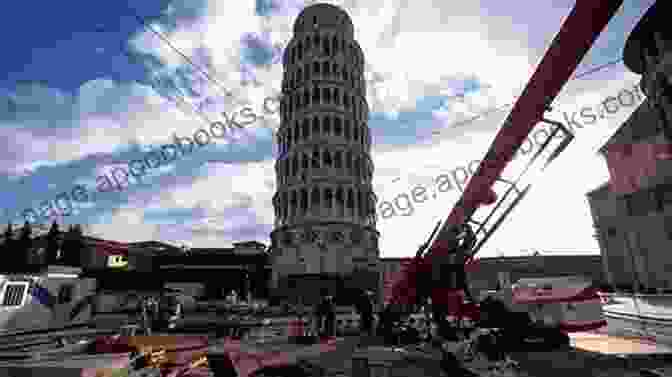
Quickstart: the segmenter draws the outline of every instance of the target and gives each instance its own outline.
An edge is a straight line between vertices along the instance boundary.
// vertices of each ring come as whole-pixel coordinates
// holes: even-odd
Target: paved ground
[[[619,336],[607,333],[590,332],[584,333],[576,333],[570,334],[571,342],[574,347],[588,351],[597,352],[609,355],[620,354],[651,354],[664,353],[672,355],[672,347],[656,342],[645,337],[628,335],[623,335]]]
[[[665,296],[646,296],[638,298],[635,302],[632,297],[622,296],[614,296],[615,303],[604,306],[604,312],[607,317],[608,323],[607,333],[618,335],[636,335],[651,338],[660,344],[672,345],[672,298]]]
[[[634,319],[611,316],[607,316],[608,325],[605,331],[610,334],[615,335],[632,336],[634,335],[652,339],[659,343],[667,345],[672,345],[672,326],[653,323]]]
[[[347,376],[352,376],[352,355],[359,342],[359,337],[346,337],[344,338],[340,338],[341,342],[337,346],[335,351],[322,353],[316,360],[320,365],[335,374],[339,372]]]
[[[628,362],[615,356],[606,357],[597,353],[575,349],[568,349],[563,351],[547,352],[535,352],[517,353],[512,356],[531,376],[540,377],[612,377],[639,376],[639,370],[643,368],[659,368],[670,364],[671,360],[659,360],[635,359]]]
[[[607,358],[596,353],[584,350],[569,349],[553,352],[522,352],[513,354],[513,358],[518,361],[526,372],[518,376],[555,377],[606,377],[639,376],[639,368],[659,368],[665,366],[665,361],[638,361],[629,367],[622,361],[615,357]],[[331,372],[331,376],[337,376],[352,377],[352,357],[360,342],[366,346],[381,344],[380,339],[373,337],[362,339],[357,336],[339,338],[335,348],[327,352],[319,352],[309,359],[316,361]],[[438,377],[442,375],[437,361],[426,360],[414,363],[402,361],[394,364],[391,377],[406,377],[415,376]],[[619,340],[610,340],[614,346],[633,347],[633,343],[627,344]],[[597,341],[585,338],[591,336],[584,336],[584,344]],[[54,376],[53,369],[50,374],[45,370],[45,377]],[[19,373],[11,376],[18,377],[24,376]],[[624,353],[628,349],[621,349]],[[672,363],[669,359],[666,364]],[[293,348],[288,345],[287,349]]]
[[[552,352],[531,352],[514,354],[514,357],[531,376],[544,377],[560,376],[585,377],[596,377],[639,376],[639,369],[644,368],[653,369],[672,364],[672,360],[663,361],[635,360],[628,368],[625,361],[614,356],[608,357],[592,351],[609,349],[613,352],[645,351],[656,348],[645,340],[626,340],[615,338],[593,338],[584,335],[579,341],[583,349],[574,349]],[[608,317],[609,326],[601,331],[606,334],[625,336],[631,335],[652,336],[659,343],[672,345],[672,299],[669,306],[666,298],[656,297],[652,299],[637,299],[637,307],[630,297],[616,297],[616,304],[605,305],[605,313]],[[322,366],[335,372],[340,370],[344,376],[352,376],[352,355],[361,339],[356,336],[341,338],[335,351],[321,353],[316,359]],[[406,363],[395,364],[391,377],[428,376],[441,376],[436,362]],[[278,333],[284,332],[291,317],[273,318],[274,325],[268,327],[267,331]],[[195,313],[190,316],[193,321],[215,322],[222,317],[212,313]],[[120,317],[115,319],[109,318],[103,322],[108,321],[107,326],[126,320]],[[368,338],[363,341],[367,344],[379,343],[378,339]],[[645,317],[654,317],[656,320],[635,318],[634,314],[640,314]]]
[[[615,355],[607,355],[582,349],[571,348],[547,352],[515,352],[511,355],[513,359],[519,362],[521,369],[516,376],[553,377],[620,377],[639,376],[639,370],[643,368],[653,369],[668,366],[672,363],[672,358],[654,360],[645,356],[632,359],[629,363]],[[430,376],[443,376],[437,360],[427,360],[412,362],[403,361],[395,362],[392,370],[391,377]],[[645,351],[654,352],[653,347],[648,347],[652,349],[644,349],[641,342],[602,337],[599,341],[594,335],[591,340],[589,334],[583,334],[578,341],[583,346],[588,346],[592,342],[593,348],[605,350],[611,348],[611,353],[619,351],[616,346],[620,347],[621,352],[636,351],[641,352]],[[333,354],[326,354],[322,360],[325,364],[329,361],[335,365],[342,362],[347,376],[352,376],[352,353],[356,348],[357,338],[352,338],[349,343]],[[374,338],[364,339],[365,344],[378,344],[381,340]],[[604,343],[595,348],[597,341]]]

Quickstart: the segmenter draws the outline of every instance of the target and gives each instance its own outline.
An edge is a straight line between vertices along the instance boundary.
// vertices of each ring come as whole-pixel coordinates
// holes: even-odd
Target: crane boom
[[[428,269],[455,248],[459,227],[467,223],[476,210],[485,204],[492,204],[494,197],[493,187],[505,169],[536,124],[543,121],[557,125],[555,131],[566,130],[561,124],[543,119],[544,114],[600,34],[620,7],[624,0],[579,0],[563,23],[560,30],[551,43],[549,48],[501,127],[484,158],[465,189],[460,199],[452,210],[424,256],[418,254],[392,289],[392,303],[409,304],[415,303],[418,295],[421,276],[427,276]],[[429,285],[434,296],[444,288],[434,283]],[[528,192],[529,186],[520,193],[514,205]],[[567,146],[563,144],[554,154],[551,159]],[[503,218],[494,225],[496,230]],[[422,293],[427,295],[426,286]],[[546,140],[545,146],[553,135]],[[475,247],[477,251],[482,243]]]
[[[463,223],[482,203],[487,190],[491,188],[532,130],[534,126],[542,120],[543,115],[593,44],[601,32],[606,26],[622,3],[621,0],[584,1],[579,0],[561,27],[528,83],[500,129],[489,149],[463,193],[461,198],[451,212],[442,230]],[[442,241],[440,232],[435,244]]]

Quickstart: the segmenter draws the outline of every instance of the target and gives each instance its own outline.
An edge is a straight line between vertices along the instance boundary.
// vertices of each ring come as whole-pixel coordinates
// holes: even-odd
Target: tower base
[[[294,305],[314,305],[318,303],[324,292],[333,296],[337,305],[342,306],[347,306],[354,305],[357,299],[363,290],[369,290],[375,293],[379,291],[379,284],[378,273],[375,271],[357,271],[347,274],[322,273],[312,274],[293,274],[280,277],[278,286],[273,293],[273,300],[278,304],[288,303]]]

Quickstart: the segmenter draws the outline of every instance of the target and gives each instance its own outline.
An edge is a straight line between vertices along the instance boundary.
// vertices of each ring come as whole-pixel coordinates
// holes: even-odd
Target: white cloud
[[[630,115],[636,107],[620,107],[618,112],[603,120],[576,130],[574,141],[553,164],[534,184],[532,191],[490,240],[482,252],[481,256],[494,256],[499,248],[509,255],[515,255],[524,249],[531,248],[554,251],[597,252],[599,247],[593,237],[592,221],[585,194],[608,180],[608,172],[605,163],[596,151]],[[392,200],[400,194],[409,193],[415,185],[422,185],[428,188],[435,186],[435,178],[440,174],[449,174],[453,168],[463,166],[471,160],[480,160],[494,135],[496,123],[492,120],[483,120],[493,126],[492,132],[468,132],[472,137],[470,143],[461,143],[457,140],[441,139],[431,146],[417,147],[401,150],[374,151],[374,160],[377,170],[374,182],[377,194],[381,200]],[[422,204],[413,204],[413,216],[398,216],[379,220],[378,228],[382,235],[381,248],[386,256],[404,256],[411,255],[437,222],[447,216],[459,196],[457,190],[452,190]],[[637,83],[632,74],[625,73],[608,81],[598,81],[574,95],[571,85],[566,89],[569,94],[559,98],[557,109],[547,117],[563,121],[562,112],[577,112],[583,107],[598,104],[607,97],[616,95],[624,88],[630,88]],[[484,208],[476,214],[482,218],[487,212]],[[422,161],[408,166],[408,160]],[[407,229],[420,229],[416,232],[409,233]],[[409,213],[397,209],[397,213]],[[402,207],[407,207],[402,198]]]
[[[455,94],[454,81],[472,77],[491,87],[446,104],[432,115],[446,126],[496,105],[506,104],[519,94],[533,71],[540,53],[527,38],[550,40],[552,33],[531,28],[521,35],[511,18],[520,10],[507,5],[508,16],[489,15],[483,0],[468,2],[457,7],[433,0],[401,1],[368,0],[364,1],[328,1],[346,8],[356,28],[355,36],[365,53],[367,80],[376,75],[381,81],[367,90],[370,109],[396,120],[402,111],[414,111],[417,101],[425,97]],[[241,208],[247,208],[258,225],[274,223],[272,199],[275,190],[273,161],[241,165],[208,164],[200,170],[198,179],[180,186],[166,187],[152,193],[128,193],[130,204],[100,218],[94,230],[112,239],[145,240],[160,235],[199,246],[221,246],[240,239],[222,239],[210,234],[194,235],[193,231],[218,231],[232,234],[252,219]],[[197,119],[172,108],[149,88],[138,84],[123,84],[101,79],[84,83],[75,99],[50,88],[39,87],[16,94],[24,103],[48,103],[49,112],[73,111],[79,126],[56,135],[41,136],[29,128],[10,128],[19,145],[28,140],[33,146],[31,154],[20,155],[9,170],[16,174],[42,166],[68,162],[98,153],[111,153],[130,143],[149,144],[170,142],[173,134],[189,136],[202,125]],[[512,255],[522,248],[596,250],[584,193],[606,180],[606,167],[593,152],[629,114],[625,110],[614,117],[581,130],[571,146],[496,235],[487,254],[498,248]],[[260,86],[241,86],[241,38],[247,33],[268,33],[273,44],[285,44],[291,37],[291,27],[300,7],[287,3],[287,12],[277,16],[256,17],[254,1],[228,2],[209,0],[202,18],[168,31],[155,24],[183,54],[191,56],[203,48],[212,59],[208,72],[225,89],[235,93],[232,107],[251,106],[259,116],[264,98],[279,92],[283,68],[278,64],[255,70]],[[436,137],[431,143],[402,148],[375,144],[372,154],[376,168],[374,186],[380,200],[393,200],[399,193],[409,192],[416,185],[435,186],[435,177],[483,156],[506,111],[461,127],[463,134]],[[436,223],[447,215],[459,194],[454,190],[413,207],[413,215],[379,220],[383,256],[410,256]],[[594,104],[637,78],[626,74],[610,80],[589,80],[567,84],[552,116],[562,120],[562,111],[574,111],[587,104]],[[130,48],[156,56],[165,66],[161,74],[171,74],[188,63],[151,32],[144,31],[133,37]],[[146,209],[198,211],[193,221],[168,228],[145,223],[143,216]],[[549,9],[549,20],[559,21],[564,9]],[[174,173],[173,166],[165,166],[150,175]],[[212,94],[221,95],[222,89],[206,81]],[[277,128],[278,115],[268,116],[267,124]],[[110,165],[98,167],[97,175],[109,172]],[[544,209],[545,217],[537,215],[540,208]],[[581,176],[573,169],[581,165]]]
[[[449,88],[442,85],[446,77],[477,74],[479,80],[494,86],[492,94],[497,97],[512,97],[531,73],[532,53],[519,46],[511,46],[509,41],[518,38],[516,34],[501,35],[503,41],[487,40],[486,35],[491,25],[482,20],[477,2],[459,7],[449,7],[450,13],[430,1],[413,2],[412,6],[403,7],[401,2],[374,1],[359,9],[354,9],[350,11],[356,28],[356,37],[362,47],[369,70],[373,70],[387,79],[382,86],[383,93],[377,99],[369,95],[369,102],[373,110],[390,112],[414,108],[416,100],[424,96],[437,95]],[[385,29],[395,20],[398,24],[399,32],[386,39]],[[395,19],[396,9],[402,16]],[[381,100],[383,105],[376,106]]]
[[[118,84],[108,80],[93,80],[83,84],[74,100],[70,115],[74,120],[69,126],[52,130],[41,127],[19,127],[3,126],[0,130],[0,137],[4,136],[13,140],[11,148],[31,144],[30,150],[17,149],[13,161],[3,161],[1,168],[11,174],[35,169],[41,166],[55,166],[99,154],[107,154],[134,143],[147,144],[172,142],[172,133],[182,136],[191,135],[197,129],[204,126],[194,117],[184,114],[161,98],[148,87],[138,84]],[[67,103],[66,95],[57,90],[33,85],[33,91],[21,95],[25,104],[32,98],[27,94],[35,92],[35,101],[39,100],[42,106],[38,114],[48,122],[50,117],[55,116],[54,109],[62,110],[53,104]]]
[[[146,241],[152,239],[158,229],[158,225],[145,222],[143,218],[143,210],[134,207],[126,206],[114,210],[112,214],[107,214],[100,216],[98,223],[91,224],[90,229],[91,234],[106,239],[122,240],[132,242]]]
[[[242,165],[236,165],[209,163],[201,170],[202,176],[190,184],[164,189],[158,192],[138,194],[129,193],[128,202],[133,204],[116,211],[110,216],[103,217],[94,229],[101,234],[118,235],[115,239],[128,240],[148,239],[155,236],[171,237],[176,234],[183,236],[193,231],[225,231],[235,234],[236,230],[242,226],[248,226],[242,220],[249,220],[249,216],[229,214],[228,209],[241,208],[255,214],[259,224],[272,224],[274,220],[271,201],[275,188],[266,184],[273,171],[273,165],[271,161]],[[160,214],[162,210],[192,210],[198,208],[202,218],[170,226],[162,226],[143,223],[143,215],[146,210],[153,210]],[[191,235],[192,239],[180,238],[180,242],[201,246],[205,244],[218,247],[223,247],[240,239],[214,239],[212,235],[198,236]]]

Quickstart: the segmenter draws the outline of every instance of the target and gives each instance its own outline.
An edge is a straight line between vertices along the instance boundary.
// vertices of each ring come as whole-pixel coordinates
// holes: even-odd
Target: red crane
[[[529,190],[530,184],[521,190],[516,185],[560,131],[563,139],[544,164],[542,170],[565,149],[574,137],[561,123],[544,118],[544,113],[549,110],[551,104],[602,31],[622,4],[622,0],[586,0],[577,2],[548,49],[521,95],[516,102],[475,173],[469,182],[461,197],[441,227],[437,226],[427,243],[421,247],[398,281],[393,284],[390,304],[411,305],[430,295],[434,303],[443,299],[449,291],[440,273],[436,273],[438,267],[444,265],[445,258],[453,253],[460,244],[466,226],[476,225],[477,230],[471,237],[473,244],[468,246],[470,255],[465,256],[469,262]],[[530,161],[517,179],[509,180],[501,178],[502,173],[535,126],[541,123],[554,125],[554,130]],[[478,209],[491,205],[495,205],[483,222],[475,220],[474,214]],[[498,198],[493,189],[496,182],[503,182],[509,186],[508,190]],[[502,212],[497,212],[512,194],[515,198]]]

